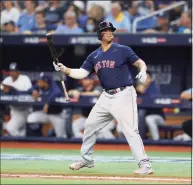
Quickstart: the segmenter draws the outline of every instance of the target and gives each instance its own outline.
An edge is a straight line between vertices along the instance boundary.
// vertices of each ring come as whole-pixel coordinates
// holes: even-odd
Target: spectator
[[[63,94],[55,82],[48,76],[42,75],[33,88],[32,93],[32,95],[35,100],[42,99],[43,102],[45,102],[44,106],[40,108],[40,110],[35,111],[30,114],[27,118],[27,123],[30,124],[35,124],[39,123],[41,124],[50,123],[53,125],[56,136],[66,138],[66,131],[65,116],[65,112],[63,111],[63,107],[59,105],[52,105],[52,104],[56,97],[62,96]]]
[[[47,25],[45,21],[45,12],[43,11],[37,11],[35,15],[36,23],[36,25],[34,29],[32,29],[32,32],[36,34],[46,34],[47,32],[54,31],[56,28],[57,27],[53,24],[51,24]]]
[[[79,98],[82,96],[98,96],[101,94],[102,90],[101,86],[97,85],[96,85],[94,80],[95,76],[93,75],[90,76],[85,78],[81,80],[81,86],[76,89],[69,90],[69,94],[74,100],[75,101],[79,101]],[[74,136],[74,137],[78,138],[82,138],[83,134],[84,126],[85,121],[89,114],[91,110],[91,108],[84,108],[83,110],[77,109],[74,115],[75,118],[77,118],[73,121],[72,128]],[[111,131],[113,128],[115,123],[113,122],[99,132],[98,138],[114,138],[114,136]]]
[[[154,11],[155,11],[155,5],[153,0],[147,0],[140,2],[139,7],[139,13],[142,15],[147,15]]]
[[[163,125],[165,121],[165,116],[161,108],[148,108],[146,111],[145,118],[145,122],[151,135],[153,140],[159,140],[159,132],[158,127],[159,125]],[[137,84],[136,89],[136,90],[138,94],[151,97],[152,96],[160,95],[160,90],[156,84],[154,82],[151,74],[148,70],[147,73],[147,77],[146,82],[142,84],[142,83]]]
[[[93,18],[89,17],[87,20],[86,25],[84,29],[84,32],[89,33],[95,33],[97,31],[96,20]]]
[[[174,31],[172,32],[183,33],[191,33],[192,31],[192,26],[191,19],[190,15],[186,12],[184,12],[181,16],[179,22],[177,26],[172,29]]]
[[[16,0],[14,1],[13,1],[16,8],[17,8],[22,14],[25,8],[25,1],[21,0]]]
[[[179,135],[175,137],[174,136],[174,140],[178,140],[187,141],[192,139],[192,119],[185,121],[182,123],[182,126],[184,133]],[[180,97],[182,100],[191,101],[192,101],[192,94],[193,88],[190,88],[186,90],[181,92]]]
[[[127,13],[129,18],[129,22],[130,20],[132,25],[133,23],[133,21],[137,18],[145,15],[141,13],[140,13],[139,9],[141,5],[140,1],[132,1],[131,6],[128,7],[128,11]],[[137,31],[145,31],[143,30],[148,29],[156,26],[157,22],[157,18],[155,17],[152,17],[145,19],[138,22],[136,26]]]
[[[103,8],[104,8],[104,15],[106,15],[110,13],[111,11],[111,6],[112,2],[110,1],[89,1],[91,0],[87,1],[86,10],[88,15],[88,12],[90,12],[94,6],[98,7],[99,6]]]
[[[60,23],[60,21],[62,18],[64,11],[64,7],[60,7],[60,0],[49,0],[49,2],[48,6],[45,10],[46,17],[45,17],[47,25],[48,24],[54,24],[58,25],[56,24]]]
[[[13,2],[10,0],[6,0],[5,2],[4,0],[4,5],[5,9],[1,11],[1,16],[0,21],[1,19],[1,25],[2,25],[8,22],[13,21],[15,23],[17,23],[18,20],[20,15],[20,11],[15,7],[14,6]]]
[[[38,11],[45,11],[45,9],[49,6],[49,2],[45,0],[41,0],[39,1],[38,2],[38,6],[37,4],[36,11],[40,12]]]
[[[148,0],[141,2],[137,3],[136,1],[137,6],[137,10],[139,15],[141,16],[145,16],[155,11],[155,9],[154,2],[151,0],[146,1]],[[157,17],[155,16],[151,17],[150,17],[140,21],[139,23],[138,21],[137,27],[137,31],[143,31],[147,29],[153,28],[157,26]]]
[[[83,33],[83,31],[78,25],[75,12],[69,11],[65,13],[64,16],[64,20],[65,24],[63,25],[58,25],[58,26],[55,31],[56,34],[79,34]]]
[[[104,8],[103,7],[98,5],[94,5],[87,14],[88,14],[88,16],[95,19],[97,23],[95,24],[99,25],[101,21],[102,22],[103,21],[105,16],[104,12]]]
[[[173,9],[168,12],[169,14],[169,18],[170,22],[175,21],[179,19],[180,19],[181,16],[185,8],[184,6],[179,6]],[[170,2],[170,4],[173,3],[177,3],[174,1],[172,2]],[[188,2],[187,3],[188,5]]]
[[[164,13],[165,14],[161,13],[158,15],[157,24],[157,26],[156,27],[152,29],[148,29],[143,32],[148,33],[160,33],[158,32],[164,33],[168,33],[169,29],[169,18],[168,14]]]
[[[132,24],[135,18],[142,16],[138,11],[139,7],[139,1],[132,1],[131,4],[132,5],[128,7],[128,12],[129,20],[131,21],[131,25]]]
[[[156,9],[159,9],[166,8],[171,4],[175,1],[174,0],[170,0],[164,1],[166,0],[157,0],[156,2],[155,0],[155,5]]]
[[[73,5],[75,6],[75,11],[77,15],[77,21],[80,27],[83,28],[85,27],[87,19],[88,19],[88,16],[85,11],[85,5],[83,1],[77,0],[79,1],[73,1]]]
[[[116,31],[119,32],[131,32],[131,24],[128,18],[124,13],[121,8],[120,4],[118,2],[114,2],[113,4],[112,2],[111,12],[106,18],[106,20],[110,22],[116,27]]]
[[[5,23],[4,26],[4,32],[7,33],[11,34],[18,33],[18,30],[14,22],[12,21]]]
[[[31,82],[28,76],[24,75],[21,74],[19,70],[18,65],[15,63],[11,63],[9,68],[10,72],[10,76],[6,77],[3,81],[2,83],[3,87],[3,93],[8,94],[14,94],[27,93],[30,89],[32,86]],[[10,105],[11,115],[11,119],[7,122],[6,127],[7,132],[12,136],[26,136],[26,123],[28,114],[31,112],[31,108],[33,108],[29,105]]]
[[[132,1],[134,0],[129,1],[123,0],[119,0],[119,4],[120,4],[123,11],[127,11],[130,6],[131,8],[131,4],[134,2],[139,2],[137,1]]]
[[[35,28],[36,23],[35,22],[35,9],[36,5],[35,1],[29,0],[28,0],[24,2],[25,4],[26,11],[22,14],[20,15],[17,25],[19,29],[20,32],[22,33],[26,33],[31,32],[31,30]]]

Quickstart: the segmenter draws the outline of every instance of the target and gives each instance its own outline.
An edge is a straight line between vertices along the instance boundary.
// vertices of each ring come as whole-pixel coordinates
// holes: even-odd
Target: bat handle
[[[70,103],[70,99],[68,95],[64,81],[63,79],[62,81],[62,78],[61,71],[59,72],[60,76],[61,82],[65,96],[67,104],[69,101]]]
[[[70,98],[69,97],[65,86],[64,81],[61,81],[63,88],[66,100],[66,102],[70,102]]]

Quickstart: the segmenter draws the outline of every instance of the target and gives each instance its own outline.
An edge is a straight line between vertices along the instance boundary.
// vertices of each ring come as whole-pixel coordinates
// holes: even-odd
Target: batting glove
[[[57,66],[61,69],[59,70],[65,73],[66,69],[66,65],[65,67],[62,63],[58,63]]]
[[[60,68],[54,61],[53,64],[55,71],[60,71]]]
[[[147,76],[146,71],[143,70],[139,72],[136,77],[137,78],[141,81],[140,82],[144,83],[146,80]]]

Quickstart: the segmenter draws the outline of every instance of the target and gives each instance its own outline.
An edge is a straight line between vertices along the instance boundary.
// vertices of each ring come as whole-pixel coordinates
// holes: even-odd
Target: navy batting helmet
[[[97,28],[98,39],[101,40],[102,38],[101,32],[107,29],[110,29],[113,33],[116,29],[111,22],[105,21],[104,21],[100,23],[98,29]]]

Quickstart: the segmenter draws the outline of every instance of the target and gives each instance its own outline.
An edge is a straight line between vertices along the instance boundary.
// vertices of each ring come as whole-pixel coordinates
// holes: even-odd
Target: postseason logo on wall
[[[148,64],[148,70],[152,72],[152,76],[154,81],[155,81],[156,84],[164,85],[168,85],[171,84],[172,76],[172,65],[170,64]]]
[[[167,38],[161,37],[142,37],[141,40],[142,43],[152,44],[165,43],[167,42]]]
[[[100,40],[99,42],[98,37],[94,36],[91,37],[87,36],[79,36],[75,37],[70,37],[69,39],[69,43],[72,44],[100,44]]]

